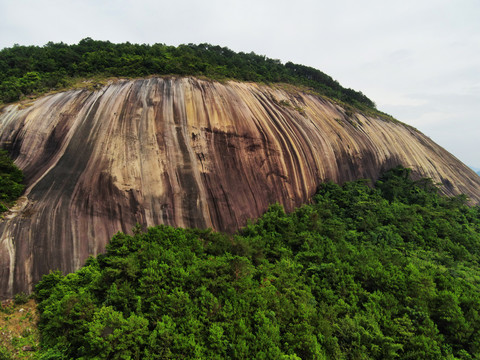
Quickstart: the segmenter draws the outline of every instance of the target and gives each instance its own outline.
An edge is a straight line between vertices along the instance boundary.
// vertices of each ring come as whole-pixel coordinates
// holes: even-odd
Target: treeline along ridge
[[[75,78],[87,78],[95,76],[116,77],[140,77],[155,75],[203,76],[214,79],[236,79],[244,81],[276,83],[281,82],[310,87],[320,94],[360,108],[375,109],[375,104],[361,92],[343,87],[329,76],[318,70],[313,68],[288,62],[284,64],[277,60],[253,53],[237,53],[225,47],[215,46],[209,44],[169,46],[162,44],[153,45],[124,43],[116,44],[106,41],[97,41],[87,38],[74,45],[50,42],[42,47],[16,45],[10,48],[5,48],[0,51],[0,101],[4,103],[16,101],[27,95],[43,93],[52,90],[68,87]]]

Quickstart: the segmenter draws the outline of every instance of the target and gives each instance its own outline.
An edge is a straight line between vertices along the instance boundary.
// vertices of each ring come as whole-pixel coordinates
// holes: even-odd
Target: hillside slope
[[[480,202],[480,181],[473,171],[421,133],[402,124],[362,115],[311,94],[247,83],[232,82],[220,83],[188,78],[152,78],[112,83],[96,91],[74,90],[46,96],[26,105],[12,105],[5,107],[0,115],[0,144],[10,149],[27,182],[25,196],[0,225],[0,297],[8,297],[17,292],[28,290],[45,273],[52,269],[70,272],[80,267],[88,256],[103,251],[107,240],[118,231],[129,231],[137,222],[143,225],[163,224],[190,227],[212,227],[219,230],[232,232],[266,210],[268,205],[277,201],[290,210],[304,202],[314,193],[319,183],[329,179],[339,183],[359,178],[377,178],[381,171],[399,164],[412,168],[416,176],[431,177],[448,194],[466,193],[474,202]]]

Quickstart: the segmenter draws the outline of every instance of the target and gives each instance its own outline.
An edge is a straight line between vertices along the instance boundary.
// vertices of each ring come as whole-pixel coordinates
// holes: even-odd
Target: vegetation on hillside
[[[93,76],[140,77],[151,75],[187,75],[204,76],[215,79],[236,79],[245,81],[268,82],[283,82],[310,87],[319,93],[358,107],[374,109],[376,105],[360,92],[345,88],[329,76],[320,71],[310,67],[290,63],[283,64],[279,61],[252,53],[237,53],[227,48],[208,44],[171,46],[161,44],[145,45],[127,43],[115,44],[108,41],[97,41],[87,38],[74,45],[50,42],[43,47],[18,45],[0,50],[0,101],[5,103],[18,100],[26,95],[43,93],[50,90],[66,87],[76,78],[88,78]]]
[[[23,179],[23,174],[21,170],[15,165],[5,150],[0,150],[0,214],[8,209],[21,194],[23,191],[24,187],[22,183]]]
[[[374,188],[367,186],[367,181],[348,182],[342,186],[327,182],[320,187],[312,202],[287,215],[280,205],[274,205],[259,219],[232,236],[206,230],[173,228],[166,226],[151,227],[144,233],[137,227],[132,235],[119,233],[111,239],[104,254],[89,259],[81,270],[65,276],[56,271],[46,275],[36,287],[43,359],[79,358],[84,359],[433,359],[479,359],[480,352],[480,207],[467,207],[465,196],[450,198],[440,196],[430,180],[411,181],[409,169],[398,167],[383,175]]]
[[[34,300],[30,299],[24,294],[18,294],[14,301],[8,301],[0,304],[0,360],[21,359],[32,359],[36,358],[36,351],[38,348],[39,335],[37,327],[38,316]]]

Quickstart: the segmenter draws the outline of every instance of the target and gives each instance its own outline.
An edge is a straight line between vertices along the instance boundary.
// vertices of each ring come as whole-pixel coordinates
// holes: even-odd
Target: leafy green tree
[[[105,253],[90,259],[75,273],[64,276],[57,272],[46,275],[36,287],[36,295],[39,302],[42,357],[51,358],[242,359],[472,359],[480,357],[480,266],[480,211],[478,207],[468,207],[465,202],[442,197],[428,180],[411,180],[409,170],[398,167],[380,177],[376,188],[371,188],[366,181],[349,182],[341,186],[331,183],[322,184],[311,203],[287,215],[280,205],[274,203],[260,219],[251,222],[235,235],[218,234],[209,229],[177,229],[166,226],[151,227],[143,233],[138,226],[132,235],[118,233],[110,240]]]
[[[21,170],[15,165],[5,150],[0,150],[0,213],[7,210],[13,203],[22,193],[24,188],[23,181],[23,174]]]

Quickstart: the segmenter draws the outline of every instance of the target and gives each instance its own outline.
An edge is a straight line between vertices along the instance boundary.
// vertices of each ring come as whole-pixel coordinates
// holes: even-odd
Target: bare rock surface
[[[417,176],[431,177],[449,195],[465,193],[477,204],[480,200],[480,178],[470,169],[423,134],[403,124],[354,113],[318,96],[285,88],[235,82],[220,83],[190,78],[152,78],[114,82],[96,91],[74,90],[41,97],[28,106],[9,105],[0,113],[0,143],[12,151],[16,164],[25,172],[27,184],[25,195],[0,223],[0,299],[22,291],[29,291],[42,275],[56,269],[71,273],[82,265],[87,257],[103,251],[109,238],[119,231],[128,232],[137,222],[145,226],[164,224],[186,227],[211,227],[217,230],[232,232],[263,213],[271,203],[280,202],[288,211],[308,200],[322,181],[331,180],[339,183],[360,178],[376,179],[380,172],[399,164],[412,168]]]

